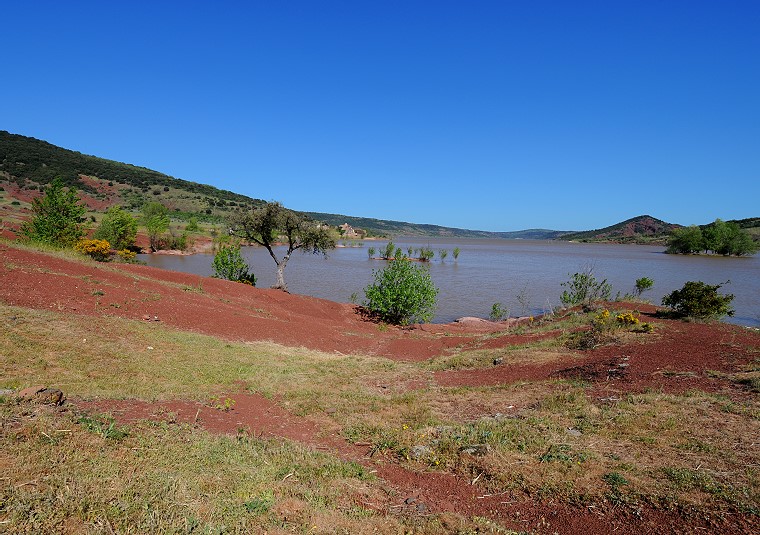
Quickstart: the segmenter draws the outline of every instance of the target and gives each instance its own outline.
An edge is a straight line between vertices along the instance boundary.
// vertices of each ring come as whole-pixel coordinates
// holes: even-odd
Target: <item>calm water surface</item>
[[[511,240],[399,238],[393,241],[405,251],[407,247],[431,246],[434,250],[447,249],[449,253],[444,263],[437,258],[429,264],[432,279],[440,290],[435,322],[447,322],[463,316],[487,317],[494,302],[501,302],[515,315],[538,314],[560,304],[561,282],[566,282],[571,274],[592,265],[596,279],[607,278],[613,287],[613,294],[632,292],[635,280],[645,276],[655,280],[654,288],[643,295],[658,305],[663,296],[690,280],[700,280],[710,284],[732,281],[722,291],[736,295],[733,304],[737,314],[728,321],[745,325],[760,326],[760,255],[748,258],[702,257],[663,254],[664,248],[658,246],[591,244],[528,240]],[[385,261],[368,259],[367,248],[372,246],[379,250],[386,242],[365,241],[362,248],[339,248],[330,252],[327,258],[296,252],[288,263],[285,273],[290,292],[348,303],[354,293],[363,299],[363,290],[372,280],[372,271],[384,267]],[[173,256],[159,255],[140,255],[140,259],[155,267],[207,276],[212,274],[212,255]],[[246,247],[243,252],[258,279],[258,287],[270,287],[275,281],[275,264],[264,248]],[[521,293],[530,301],[526,310],[517,298]],[[456,262],[451,252],[455,246],[462,250]]]

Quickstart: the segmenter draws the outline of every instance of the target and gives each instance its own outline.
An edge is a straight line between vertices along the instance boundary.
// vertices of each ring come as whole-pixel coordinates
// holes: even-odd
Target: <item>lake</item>
[[[560,305],[561,283],[569,279],[571,274],[592,267],[597,280],[606,279],[613,285],[613,294],[632,292],[636,278],[648,277],[656,281],[653,288],[642,296],[658,305],[663,296],[692,279],[714,284],[732,281],[720,291],[736,295],[732,305],[737,314],[727,321],[750,326],[760,326],[760,256],[745,258],[669,255],[659,246],[575,243],[554,241],[423,238],[399,238],[393,241],[405,251],[409,247],[431,246],[435,251],[446,249],[449,254],[443,263],[437,257],[428,264],[433,281],[440,290],[435,322],[448,322],[463,316],[488,317],[492,305],[497,302],[504,304],[513,316],[538,314]],[[371,246],[377,249],[384,247],[386,241],[365,241],[362,247],[337,248],[324,257],[295,252],[287,266],[285,276],[291,293],[309,295],[341,302],[350,302],[352,293],[363,299],[363,289],[373,280],[372,272],[385,266],[384,260],[368,260],[367,248]],[[208,276],[212,274],[212,255],[197,254],[192,256],[138,255],[150,266]],[[258,287],[269,287],[275,282],[275,264],[264,248],[246,247],[242,251],[258,280]],[[457,261],[451,256],[454,246],[462,250]]]

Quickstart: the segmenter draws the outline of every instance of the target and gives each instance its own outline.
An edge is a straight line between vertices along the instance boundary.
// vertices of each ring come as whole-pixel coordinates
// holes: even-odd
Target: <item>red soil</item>
[[[142,266],[80,263],[0,244],[0,303],[91,316],[114,315],[134,319],[157,319],[169,326],[235,340],[269,340],[288,346],[302,346],[323,351],[370,354],[418,362],[444,353],[453,347],[495,348],[534,341],[540,337],[511,335],[483,338],[483,334],[505,328],[498,324],[452,324],[380,331],[377,325],[362,319],[353,306]],[[197,403],[179,400],[152,404],[135,400],[75,402],[82,409],[113,412],[121,421],[149,418],[195,423],[213,432],[233,434],[242,429],[254,434],[288,438],[365,464],[398,490],[397,500],[383,504],[357,503],[391,513],[420,514],[450,512],[494,518],[511,529],[551,533],[692,533],[702,530],[725,533],[752,533],[752,517],[735,516],[723,518],[665,513],[645,506],[639,511],[602,505],[595,508],[574,507],[564,503],[541,502],[524,495],[485,496],[478,485],[446,473],[410,470],[381,458],[368,457],[367,447],[346,443],[333,429],[325,430],[314,423],[289,413],[279,405],[260,396],[243,392],[229,396],[236,400],[232,410],[227,412]],[[439,385],[487,385],[558,378],[580,378],[595,384],[594,394],[602,397],[651,388],[677,392],[692,388],[715,390],[730,388],[729,383],[711,377],[708,371],[731,372],[753,359],[760,345],[757,334],[737,326],[692,324],[657,319],[657,332],[632,343],[611,345],[548,363],[532,365],[499,365],[488,369],[441,372],[434,375]]]

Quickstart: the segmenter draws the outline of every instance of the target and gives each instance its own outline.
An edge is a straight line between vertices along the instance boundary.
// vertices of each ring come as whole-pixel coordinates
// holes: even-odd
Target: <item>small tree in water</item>
[[[249,242],[257,243],[267,250],[277,266],[275,288],[288,291],[284,276],[284,270],[293,252],[298,250],[326,255],[328,250],[335,248],[336,242],[334,234],[328,227],[289,209],[276,202],[271,202],[262,207],[232,217],[229,222],[229,233]],[[284,239],[286,251],[281,257],[274,251],[274,246],[278,239]]]

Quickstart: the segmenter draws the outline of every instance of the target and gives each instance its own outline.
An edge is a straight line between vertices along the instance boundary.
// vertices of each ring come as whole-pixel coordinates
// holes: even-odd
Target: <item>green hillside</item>
[[[107,205],[118,204],[133,210],[139,209],[146,201],[158,200],[170,208],[174,217],[180,219],[195,216],[202,220],[221,221],[233,212],[261,205],[264,201],[211,186],[179,179],[150,169],[88,155],[62,148],[35,138],[0,131],[0,183],[13,183],[23,191],[38,190],[56,177],[61,177],[67,185],[76,188]],[[558,236],[561,232],[539,229],[499,233],[349,216],[308,211],[309,216],[332,225],[348,224],[366,230],[370,236],[389,236],[406,235],[435,237],[548,239]]]
[[[150,169],[87,155],[59,147],[37,139],[0,131],[0,175],[5,175],[5,181],[14,182],[22,189],[36,189],[59,177],[67,184],[110,204],[121,204],[129,208],[139,208],[145,201],[160,197],[161,202],[172,206],[174,212],[196,213],[200,216],[214,216],[218,219],[238,209],[261,205],[264,201],[211,186],[175,178]]]
[[[61,177],[65,183],[78,189],[100,205],[97,210],[117,204],[136,211],[147,201],[157,200],[167,206],[175,219],[187,219],[192,216],[219,224],[232,213],[262,205],[264,201],[230,191],[173,177],[150,169],[88,155],[59,147],[37,139],[0,130],[0,186],[5,184],[23,192],[38,192],[55,177]],[[369,235],[390,237],[403,235],[426,237],[521,239],[556,239],[590,242],[647,243],[665,244],[670,231],[681,226],[666,222],[647,215],[639,216],[605,228],[581,232],[532,229],[509,232],[495,232],[465,229],[317,212],[306,212],[310,217],[335,226],[347,223],[353,227],[365,230]],[[760,218],[750,218],[734,221],[756,238],[760,240]]]
[[[315,212],[306,212],[307,215],[313,218],[335,226],[347,223],[353,227],[367,230],[369,235],[443,237],[468,238],[530,239],[553,239],[563,234],[563,232],[543,229],[533,229],[510,232],[494,232],[447,227],[430,224],[417,224],[405,222]]]

